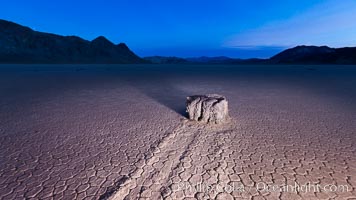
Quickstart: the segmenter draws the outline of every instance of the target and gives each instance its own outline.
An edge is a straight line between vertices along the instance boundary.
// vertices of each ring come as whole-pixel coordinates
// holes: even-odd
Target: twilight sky
[[[328,45],[332,47],[349,46],[356,46],[356,0],[271,0],[267,1],[255,0],[223,0],[219,1],[207,0],[65,0],[58,1],[30,0],[12,0],[2,2],[0,8],[0,18],[16,22],[39,31],[48,32],[64,35],[76,35],[91,40],[100,35],[104,36],[115,43],[124,42],[136,53],[140,56],[156,55],[189,57],[200,56],[218,56],[222,55],[243,58],[258,57],[263,58],[271,56],[283,49],[302,44],[311,45]]]

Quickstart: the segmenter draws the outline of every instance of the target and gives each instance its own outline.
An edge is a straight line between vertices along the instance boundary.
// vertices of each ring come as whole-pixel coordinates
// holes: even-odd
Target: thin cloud
[[[339,1],[335,0],[331,0],[324,3],[320,4],[301,14],[288,19],[272,22],[256,29],[243,32],[233,36],[224,43],[224,47],[267,46],[289,47],[302,44],[309,45],[327,45],[335,47],[348,46],[356,46],[356,22],[356,1],[350,0]]]

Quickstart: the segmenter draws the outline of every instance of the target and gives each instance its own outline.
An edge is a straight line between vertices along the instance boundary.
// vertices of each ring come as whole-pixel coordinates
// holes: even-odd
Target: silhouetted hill
[[[150,63],[157,64],[262,64],[266,62],[266,60],[262,59],[255,59],[257,58],[251,59],[239,59],[231,58],[223,56],[215,57],[204,57],[206,56],[200,57],[193,57],[187,58],[171,57],[157,56],[153,56],[151,57],[144,57],[143,59]]]
[[[168,57],[156,56],[141,58],[136,55],[123,43],[116,45],[104,37],[100,36],[92,41],[88,41],[76,36],[62,36],[48,33],[38,32],[26,27],[4,20],[0,20],[0,63],[74,63],[85,63],[92,64],[105,63],[109,64],[124,63],[143,63],[166,64],[356,64],[356,47],[332,48],[325,46],[298,46],[284,51],[268,59],[239,59],[226,57],[222,56],[218,57],[202,57],[190,58]]]
[[[181,64],[188,63],[188,61],[186,59],[177,57],[172,57],[156,56],[152,56],[148,57],[144,57],[143,59],[151,63],[156,64]]]
[[[161,64],[228,64],[351,64],[356,65],[356,47],[335,48],[331,48],[326,46],[298,46],[283,51],[272,57],[268,59],[259,59],[255,58],[249,59],[243,59],[231,58],[223,56],[217,57],[201,57],[189,58],[167,57],[162,57],[158,56],[154,57],[148,57],[144,58],[152,63]]]
[[[356,64],[356,47],[336,48],[332,48],[325,46],[319,46],[321,47],[313,46],[298,46],[293,48],[286,50],[270,58],[268,62],[275,64]]]
[[[143,63],[144,61],[136,55],[123,43],[116,45],[111,42],[102,36],[97,38],[92,41],[88,41],[76,36],[63,36],[47,33],[38,32],[26,27],[4,20],[0,20],[0,63],[94,63]]]
[[[203,57],[198,57],[186,58],[187,61],[195,63],[206,63],[210,64],[221,63],[228,63],[232,62],[237,59],[230,58],[225,56],[211,57],[201,56]]]
[[[185,59],[191,63],[210,64],[260,64],[264,62],[266,61],[263,59],[252,58],[250,59],[246,59],[232,58],[224,56],[212,57],[208,57],[202,56],[204,57],[187,58]]]

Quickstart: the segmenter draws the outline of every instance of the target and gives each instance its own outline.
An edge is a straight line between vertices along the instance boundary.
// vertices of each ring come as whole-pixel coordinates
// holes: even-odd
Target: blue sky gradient
[[[85,1],[64,0],[60,1],[26,0],[3,1],[0,10],[0,18],[16,22],[30,27],[36,30],[64,35],[76,35],[91,40],[100,35],[104,36],[116,43],[125,42],[135,52],[141,56],[157,55],[190,57],[195,56],[218,56],[223,55],[233,57],[246,58],[255,57],[266,58],[286,48],[301,44],[314,45],[328,45],[333,47],[348,46],[356,46],[356,0],[271,0],[267,1],[255,0],[227,0],[217,1],[195,0],[154,0],[150,1],[142,0],[111,0],[101,1],[97,0]]]

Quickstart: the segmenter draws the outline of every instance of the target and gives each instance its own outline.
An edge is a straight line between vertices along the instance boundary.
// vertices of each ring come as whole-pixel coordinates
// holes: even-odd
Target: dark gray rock
[[[187,111],[189,115],[189,119],[206,123],[212,123],[217,124],[222,123],[228,120],[229,117],[228,112],[228,103],[225,97],[221,95],[213,94],[209,94],[207,95],[199,95],[191,96],[187,97],[186,106]]]

